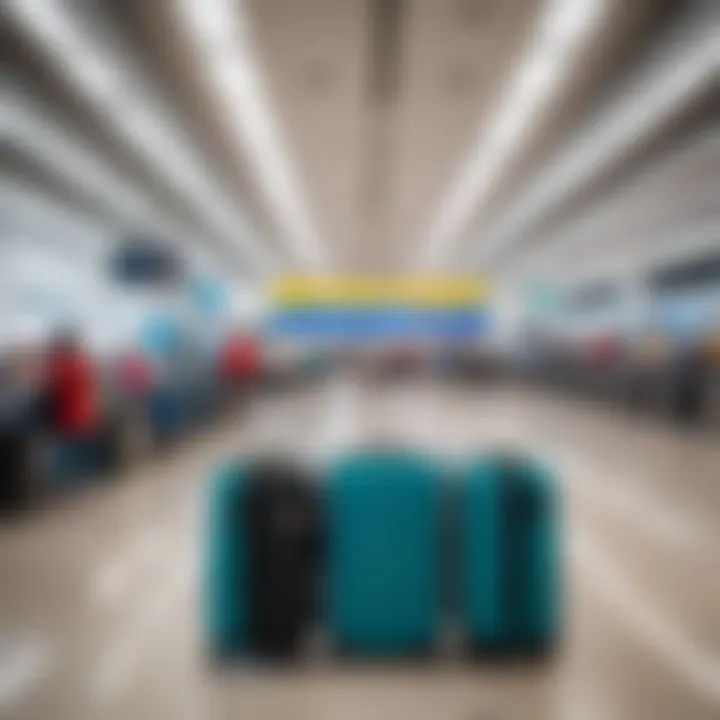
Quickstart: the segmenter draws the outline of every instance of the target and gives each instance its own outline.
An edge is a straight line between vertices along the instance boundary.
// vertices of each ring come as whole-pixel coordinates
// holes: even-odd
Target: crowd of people
[[[61,329],[44,345],[8,347],[0,363],[0,508],[14,510],[31,502],[40,484],[46,487],[61,485],[122,462],[123,432],[131,425],[143,424],[155,439],[164,439],[190,427],[202,409],[205,416],[234,394],[228,390],[245,388],[259,377],[261,352],[255,339],[240,333],[229,333],[209,352],[185,342],[172,356],[157,357],[137,347],[102,358],[92,352],[74,332]]]

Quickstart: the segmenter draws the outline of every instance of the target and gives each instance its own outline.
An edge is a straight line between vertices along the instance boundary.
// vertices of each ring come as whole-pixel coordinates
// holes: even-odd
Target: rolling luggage
[[[161,442],[171,440],[180,436],[188,426],[188,414],[187,400],[178,388],[170,386],[161,386],[152,391],[148,399],[148,411],[150,422],[155,438]]]
[[[4,392],[0,394],[0,515],[12,515],[29,509],[37,498],[40,489],[41,469],[39,460],[43,422],[42,398],[35,393],[25,393],[21,392]]]
[[[290,462],[261,459],[226,468],[220,471],[209,485],[205,571],[205,609],[206,635],[212,655],[217,658],[232,658],[249,652],[265,658],[291,657],[298,651],[312,621],[316,584],[317,512],[314,486],[305,472]]]
[[[86,435],[70,436],[57,435],[52,439],[49,453],[47,479],[48,489],[57,490],[62,490],[75,487],[85,483],[100,469],[97,439],[95,432]]]
[[[436,640],[440,618],[440,505],[439,470],[433,462],[421,454],[403,449],[380,448],[353,452],[331,467],[327,485],[326,522],[329,630],[335,647],[344,653],[375,655],[420,654],[432,649]]]
[[[148,442],[146,422],[138,410],[120,409],[107,414],[99,426],[96,438],[97,460],[99,470],[112,473],[127,468],[134,461],[142,457],[147,450]]]
[[[464,624],[472,649],[482,652],[520,654],[535,654],[552,650],[558,636],[560,620],[559,514],[557,492],[552,474],[529,458],[496,455],[474,461],[465,479],[462,504]]]
[[[14,427],[8,423],[0,423],[0,515],[13,515],[29,508],[34,501],[37,488],[37,481],[32,454],[33,450],[30,430],[20,427]]]

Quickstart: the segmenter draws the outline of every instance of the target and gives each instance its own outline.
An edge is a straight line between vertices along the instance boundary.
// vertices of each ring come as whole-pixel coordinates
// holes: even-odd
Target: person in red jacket
[[[51,348],[49,359],[47,377],[47,388],[51,401],[51,424],[54,430],[64,436],[73,437],[86,436],[92,432],[96,426],[99,414],[96,379],[92,362],[82,347],[71,334],[65,333],[58,337]]]
[[[221,377],[225,380],[234,383],[242,383],[256,378],[260,368],[260,355],[257,344],[251,339],[235,334],[228,337],[220,348],[219,368]]]
[[[48,358],[46,377],[46,387],[48,424],[57,442],[57,466],[55,471],[60,478],[67,479],[83,477],[95,467],[95,438],[100,419],[100,398],[95,369],[89,356],[72,334],[62,333],[52,344]]]

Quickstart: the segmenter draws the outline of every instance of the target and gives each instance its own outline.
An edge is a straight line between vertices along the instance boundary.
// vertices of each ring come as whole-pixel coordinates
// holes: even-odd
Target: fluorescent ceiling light
[[[529,276],[549,278],[568,277],[575,281],[587,276],[592,277],[605,276],[612,274],[644,272],[659,265],[680,260],[693,255],[720,249],[720,239],[718,239],[718,218],[700,219],[692,224],[680,227],[664,228],[659,232],[653,232],[634,237],[632,245],[628,247],[627,242],[618,243],[605,255],[600,259],[591,254],[584,256],[581,262],[555,263],[550,267],[531,265],[516,268],[513,272]]]
[[[696,36],[681,42],[670,43],[671,51],[645,69],[642,77],[633,77],[623,97],[613,101],[613,108],[601,112],[602,121],[595,117],[588,126],[581,128],[577,138],[542,172],[526,194],[515,202],[510,210],[487,232],[474,259],[476,263],[487,260],[527,233],[531,225],[611,164],[643,137],[661,128],[688,104],[706,90],[710,83],[716,82],[718,62],[717,41],[714,29],[704,26]]]
[[[232,119],[231,130],[237,137],[245,152],[251,157],[263,191],[275,209],[275,217],[298,259],[305,265],[316,266],[323,262],[318,235],[312,221],[288,152],[256,53],[252,50],[252,42],[247,24],[247,5],[241,0],[235,4],[226,0],[205,0],[201,2],[184,0],[180,4],[180,15],[186,29],[193,37],[208,65],[208,76],[221,100],[227,108],[227,117]]]
[[[158,100],[156,89],[149,87],[144,79],[144,71],[116,40],[92,15],[91,8],[68,7],[52,0],[6,0],[7,11],[11,18],[33,38],[51,62],[63,71],[70,84],[81,92],[117,135],[148,161],[153,171],[162,170],[164,181],[180,192],[188,203],[207,219],[214,232],[232,247],[241,249],[256,269],[265,272],[273,264],[269,254],[257,241],[257,235],[245,216],[237,210],[234,199],[230,199],[209,176],[204,160],[194,153],[191,144],[174,119],[171,112]],[[128,101],[128,86],[132,86],[132,98]]]
[[[639,233],[647,233],[649,226],[664,228],[677,216],[677,209],[682,210],[683,202],[682,197],[675,195],[675,204],[657,206],[656,198],[682,185],[684,177],[691,181],[696,176],[695,182],[703,182],[704,176],[697,177],[697,173],[713,164],[718,167],[717,159],[720,155],[720,132],[712,131],[683,150],[658,163],[652,163],[633,184],[632,188],[625,188],[588,213],[565,225],[560,232],[554,232],[547,240],[537,239],[533,242],[533,248],[522,257],[519,268],[536,270],[546,266],[552,266],[562,254],[592,242],[596,243],[618,237],[623,238],[633,237]],[[712,189],[708,189],[708,198],[712,197]]]
[[[71,5],[51,0],[5,0],[9,12],[33,29],[37,40],[49,48],[58,64],[71,70],[72,74],[79,75],[88,86],[101,95],[109,97],[116,96],[119,90],[126,89],[131,80],[122,63],[107,60],[108,48],[122,55],[126,55],[113,36],[97,28],[84,28],[86,18],[85,14],[74,11]],[[78,42],[78,34],[81,29],[85,29],[82,42]]]
[[[439,212],[421,255],[421,263],[431,264],[447,251],[482,202],[487,198],[506,166],[517,154],[525,137],[530,134],[554,98],[563,78],[563,72],[572,65],[571,56],[576,46],[582,43],[600,20],[607,0],[548,0],[527,50],[496,111],[480,130],[467,159],[441,203]]]
[[[46,117],[40,107],[32,108],[20,94],[4,93],[6,100],[13,107],[14,121],[3,125],[0,136],[3,141],[28,153],[83,193],[100,199],[107,207],[118,209],[127,221],[156,223],[156,210],[146,197],[134,191],[129,183],[122,181],[105,165],[99,161],[93,150],[85,145],[81,139],[72,137]]]
[[[199,243],[199,237],[188,237],[186,229],[164,215],[161,209],[154,204],[150,198],[136,191],[130,182],[99,161],[93,150],[85,145],[81,139],[63,130],[45,115],[40,107],[33,107],[18,95],[8,104],[12,106],[16,122],[4,126],[0,134],[2,140],[19,148],[64,181],[68,186],[83,194],[96,199],[114,215],[114,228],[108,228],[108,237],[115,240],[119,230],[140,226],[176,242],[195,260],[204,259],[203,265],[217,266],[208,256],[207,243]]]
[[[203,0],[197,1],[192,0],[183,3],[183,10],[191,15],[193,23],[199,38],[205,40],[209,46],[216,47],[220,45],[230,46],[236,39],[235,33],[241,18],[238,9],[238,2],[234,0]]]
[[[593,0],[571,0],[566,2],[550,2],[542,19],[539,31],[541,41],[568,43],[581,41],[588,26],[598,22],[604,4]]]

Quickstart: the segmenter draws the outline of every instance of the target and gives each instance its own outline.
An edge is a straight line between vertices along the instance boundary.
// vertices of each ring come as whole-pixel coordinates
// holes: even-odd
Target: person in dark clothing
[[[0,513],[7,515],[27,509],[33,502],[38,487],[40,442],[42,431],[42,403],[40,379],[36,371],[36,358],[33,352],[16,350],[3,358],[0,364]]]

